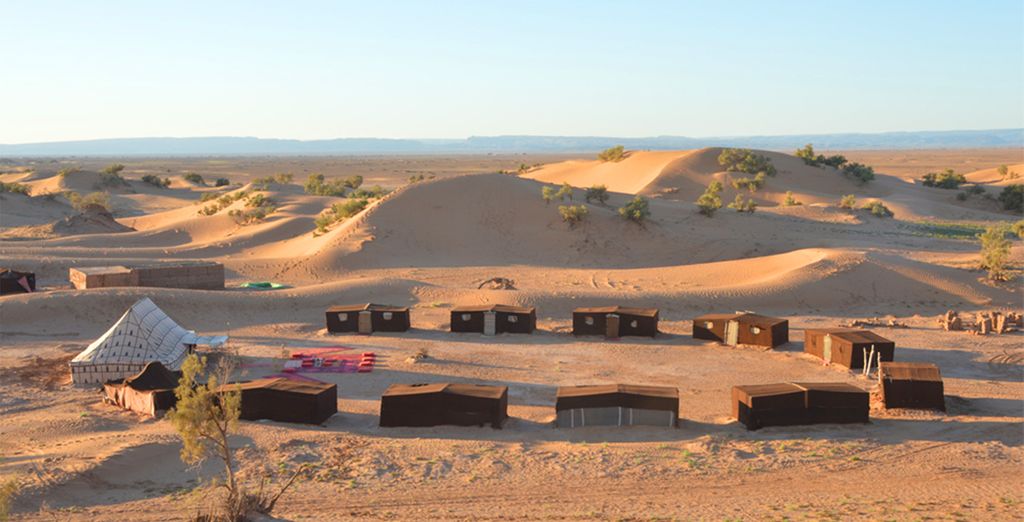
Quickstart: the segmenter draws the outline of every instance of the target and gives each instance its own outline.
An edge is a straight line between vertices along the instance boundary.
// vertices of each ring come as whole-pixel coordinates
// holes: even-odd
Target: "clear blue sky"
[[[1024,126],[1024,1],[942,1],[524,2],[404,2],[52,1],[7,2],[0,11],[0,144],[113,137],[226,135],[293,138],[374,137],[456,138],[500,134],[638,136],[669,135],[695,136],[1001,128]]]

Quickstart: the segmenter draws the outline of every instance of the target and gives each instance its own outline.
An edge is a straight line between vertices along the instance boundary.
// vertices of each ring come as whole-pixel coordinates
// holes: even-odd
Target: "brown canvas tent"
[[[804,351],[825,361],[852,369],[860,369],[864,367],[866,355],[870,355],[872,346],[879,361],[888,362],[894,359],[895,343],[868,330],[841,328],[828,328],[824,329],[805,329]]]
[[[328,332],[341,333],[404,332],[410,328],[410,313],[408,307],[401,307],[368,303],[366,304],[335,306],[329,308],[326,312],[326,324]]]
[[[764,427],[828,423],[849,423],[868,422],[870,405],[868,392],[847,383],[775,383],[771,384],[735,386],[732,391],[732,415],[749,429],[754,430]]]
[[[881,362],[879,369],[879,379],[885,408],[897,408],[930,409],[945,411],[944,392],[944,387],[940,371],[936,365],[928,363],[894,362]]]
[[[31,272],[23,272],[7,268],[0,268],[0,295],[6,295],[22,293],[30,293],[36,291],[36,285],[35,274]]]
[[[659,309],[655,308],[644,308],[613,306],[607,307],[583,307],[573,310],[573,335],[579,336],[592,335],[600,335],[609,338],[617,338],[627,336],[634,336],[655,337],[658,332]]]
[[[281,422],[312,424],[321,424],[337,412],[337,386],[334,384],[310,381],[301,381],[284,378],[268,378],[227,384],[220,387],[222,391],[240,390],[241,394],[241,420],[259,420],[263,419]]]
[[[532,307],[523,307],[497,304],[495,305],[465,306],[456,307],[451,310],[451,332],[458,332],[482,333],[486,335],[492,335],[504,333],[519,333],[528,334],[533,332],[536,327],[536,309]]]
[[[380,410],[380,427],[425,427],[442,425],[479,426],[490,424],[492,428],[500,428],[507,418],[508,390],[506,386],[496,386],[473,384],[435,383],[431,384],[392,384],[381,397]]]
[[[155,418],[161,416],[167,411],[174,407],[176,400],[174,390],[177,386],[182,374],[168,370],[162,363],[155,361],[148,363],[141,372],[133,376],[118,380],[109,381],[103,385],[106,401],[121,408],[145,414]]]
[[[556,426],[562,428],[567,427],[643,425],[676,427],[679,408],[679,389],[672,387],[631,385],[625,384],[601,385],[562,386],[558,388],[556,398]]]
[[[789,342],[789,320],[747,312],[738,312],[730,314],[706,314],[693,319],[693,339],[711,340],[730,345],[744,344],[762,346],[773,348]]]

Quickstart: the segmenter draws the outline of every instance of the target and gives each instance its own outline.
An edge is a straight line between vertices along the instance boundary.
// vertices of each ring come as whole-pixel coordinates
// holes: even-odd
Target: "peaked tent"
[[[0,268],[0,295],[6,295],[20,293],[30,293],[35,291],[36,287],[35,274],[30,272],[22,272],[5,268]]]
[[[112,327],[73,359],[70,364],[74,384],[100,384],[113,380],[126,378],[142,371],[149,362],[158,361],[171,371],[179,370],[184,359],[198,345],[220,346],[227,341],[227,336],[201,337],[179,325],[148,298],[143,298],[132,305]]]

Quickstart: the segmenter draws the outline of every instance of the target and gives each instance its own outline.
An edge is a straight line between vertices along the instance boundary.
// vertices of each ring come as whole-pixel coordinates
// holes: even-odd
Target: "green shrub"
[[[320,214],[315,218],[314,222],[316,226],[319,233],[325,233],[328,231],[328,227],[336,221],[336,218],[333,212],[328,211]]]
[[[568,183],[564,183],[560,188],[555,195],[560,201],[564,201],[567,197],[571,202],[574,198],[574,191],[572,186]]]
[[[817,158],[814,152],[812,144],[806,144],[803,148],[796,150],[794,153],[795,156],[802,159],[806,165],[817,166]]]
[[[737,194],[733,202],[727,206],[739,212],[745,212],[752,213],[756,210],[757,204],[751,197],[744,200],[742,194]]]
[[[723,189],[722,183],[716,180],[711,182],[705,191],[696,202],[700,213],[708,217],[712,217],[715,212],[722,207],[722,200],[720,194]]]
[[[365,209],[368,204],[368,199],[349,199],[341,203],[334,204],[331,208],[333,213],[341,218],[348,218],[353,216]]]
[[[202,176],[196,173],[192,172],[188,172],[183,175],[183,179],[187,181],[196,185],[205,186],[205,181]]]
[[[230,185],[230,181],[226,178],[217,178],[215,181],[215,187],[219,187],[226,186]]]
[[[1020,173],[1015,171],[1011,171],[1008,166],[1004,164],[1005,165],[1001,165],[997,168],[997,172],[1002,180],[1009,179],[1016,179],[1020,177]]]
[[[979,235],[981,246],[981,268],[987,270],[990,279],[998,281],[1008,279],[1007,265],[1010,255],[1010,242],[1006,237],[1011,228],[1004,224],[996,224],[986,228],[985,232]]]
[[[351,189],[358,189],[363,183],[363,177],[359,175],[355,175],[347,178],[343,181],[344,186]]]
[[[304,191],[308,194],[323,196],[344,197],[346,192],[346,187],[344,181],[339,179],[334,179],[327,181],[322,174],[310,174],[307,179],[304,185]]]
[[[542,197],[546,204],[550,204],[550,203],[556,196],[557,192],[554,187],[547,186],[543,186],[541,190]]]
[[[22,482],[16,477],[9,477],[0,483],[0,521],[6,521],[10,515],[10,511],[14,500],[21,492],[22,488]]]
[[[957,189],[962,184],[968,182],[963,174],[956,174],[953,169],[947,169],[941,172],[933,172],[925,174],[922,179],[924,186],[946,189]]]
[[[109,165],[102,170],[101,174],[115,175],[119,177],[120,173],[126,168],[123,164],[115,163]]]
[[[81,168],[72,166],[74,167],[66,167],[59,170],[57,174],[60,178],[64,178],[71,175],[81,172]]]
[[[856,162],[851,162],[842,167],[842,171],[845,176],[861,185],[865,184],[874,179],[875,175],[873,168]]]
[[[159,188],[165,188],[169,186],[171,182],[169,178],[164,178],[162,179],[158,176],[150,174],[147,174],[142,176],[141,180],[146,183],[150,184]]]
[[[811,144],[807,144],[805,147],[796,151],[795,155],[803,160],[805,164],[813,166],[830,166],[838,169],[847,163],[847,159],[841,155],[826,156],[822,155],[815,155],[813,148]]]
[[[414,184],[424,180],[425,178],[426,177],[422,174],[418,174],[420,175],[411,175],[408,179],[408,183],[410,184]]]
[[[793,206],[798,206],[803,204],[796,200],[792,192],[793,191],[787,191],[785,195],[785,199],[783,205],[788,207]]]
[[[361,199],[379,199],[389,192],[379,185],[376,185],[368,189],[358,188],[348,194],[348,198]]]
[[[1020,239],[1024,239],[1024,220],[1019,220],[1011,225],[1010,229],[1012,233],[1016,235]]]
[[[724,149],[718,158],[718,162],[729,172],[741,172],[753,175],[764,172],[767,176],[775,176],[777,171],[770,159],[766,156],[755,153],[748,149]]]
[[[766,178],[764,172],[760,172],[753,178],[739,178],[732,180],[732,186],[738,190],[747,189],[751,194],[762,188],[765,183]]]
[[[650,217],[651,213],[648,200],[641,196],[637,195],[623,206],[618,209],[618,214],[625,219],[642,224]]]
[[[79,211],[83,211],[88,207],[94,205],[99,206],[109,212],[110,208],[109,195],[104,192],[93,192],[83,196],[77,192],[69,191],[65,195],[72,207]]]
[[[274,176],[274,179],[277,184],[288,184],[292,183],[294,179],[294,175],[290,173],[279,173]]]
[[[965,201],[968,199],[969,195],[967,192],[958,192],[955,198],[959,201]]]
[[[585,190],[585,201],[589,203],[593,201],[603,205],[608,201],[610,196],[605,185],[593,185]]]
[[[617,145],[606,149],[598,154],[598,160],[606,162],[618,162],[625,158],[625,153],[624,146],[620,145]]]
[[[848,194],[841,197],[839,204],[839,208],[850,209],[854,209],[856,206],[856,196],[852,194]]]
[[[885,206],[882,202],[878,201],[873,201],[864,204],[861,208],[865,210],[869,210],[871,214],[877,217],[891,217],[894,215],[892,211]]]
[[[558,209],[563,221],[569,223],[570,227],[573,228],[585,219],[589,212],[588,208],[584,205],[561,205]]]
[[[0,182],[0,193],[15,193],[24,195],[28,196],[30,194],[30,190],[28,186],[23,184],[12,182],[13,183]]]
[[[1002,204],[1003,209],[1018,212],[1024,211],[1024,184],[1012,184],[1003,188],[997,200]]]

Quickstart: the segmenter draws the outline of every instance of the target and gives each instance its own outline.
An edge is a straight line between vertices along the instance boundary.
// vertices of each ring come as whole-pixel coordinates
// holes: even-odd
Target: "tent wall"
[[[693,320],[693,338],[698,339],[715,341],[721,343],[725,343],[725,330],[728,320],[720,319],[711,319],[697,318]]]
[[[732,416],[751,430],[769,426],[782,426],[827,423],[864,423],[869,421],[869,395],[867,391],[845,383],[780,383],[767,385],[735,386],[732,391]]]
[[[495,313],[496,317],[496,333],[513,333],[528,334],[533,332],[536,327],[536,312],[526,313],[517,313],[499,311]]]
[[[879,368],[879,381],[881,386],[883,401],[885,408],[896,408],[929,409],[945,411],[944,386],[940,371],[936,365],[927,363],[882,363]]]
[[[246,420],[269,420],[281,422],[312,424],[321,424],[337,412],[337,389],[335,385],[331,385],[316,393],[303,393],[267,388],[241,389],[241,411],[240,418]]]
[[[852,369],[862,369],[864,365],[864,349],[870,353],[873,344],[880,361],[889,362],[894,361],[895,343],[891,341],[855,342],[842,336],[838,331],[826,330],[805,330],[804,352],[824,360],[826,355],[825,351],[826,337],[831,337],[831,358],[828,362]]]
[[[658,315],[653,317],[619,313],[619,337],[629,336],[656,337],[658,330]]]
[[[373,330],[380,332],[406,332],[410,327],[410,313],[408,310],[391,312],[376,310],[371,311],[371,321]]]
[[[482,311],[462,311],[452,310],[450,315],[451,321],[451,332],[466,333],[484,333],[484,319],[486,312]]]
[[[573,335],[580,336],[588,336],[595,335],[604,336],[606,333],[607,313],[601,312],[573,312]]]
[[[328,332],[335,333],[351,333],[358,332],[358,322],[359,312],[354,311],[344,312],[329,311],[326,312],[326,323]]]
[[[507,418],[507,391],[499,398],[475,397],[438,392],[431,393],[390,396],[386,394],[380,400],[380,427],[425,427],[442,425],[477,426],[489,424],[494,428],[500,428]]]
[[[138,373],[144,369],[146,363],[139,363],[137,364],[84,364],[80,365],[72,364],[71,369],[73,384],[102,384],[110,381],[122,379],[129,377]]]
[[[30,272],[22,272],[6,269],[0,269],[0,295],[6,295],[33,292],[36,290],[36,281],[35,274]],[[24,288],[20,281],[23,278],[28,285],[28,289]]]
[[[594,408],[582,408],[566,409],[557,411],[556,426],[560,428],[570,428],[592,426],[625,426],[638,425],[672,427],[676,426],[676,418],[672,411],[653,409],[645,409],[622,407],[596,407]]]

